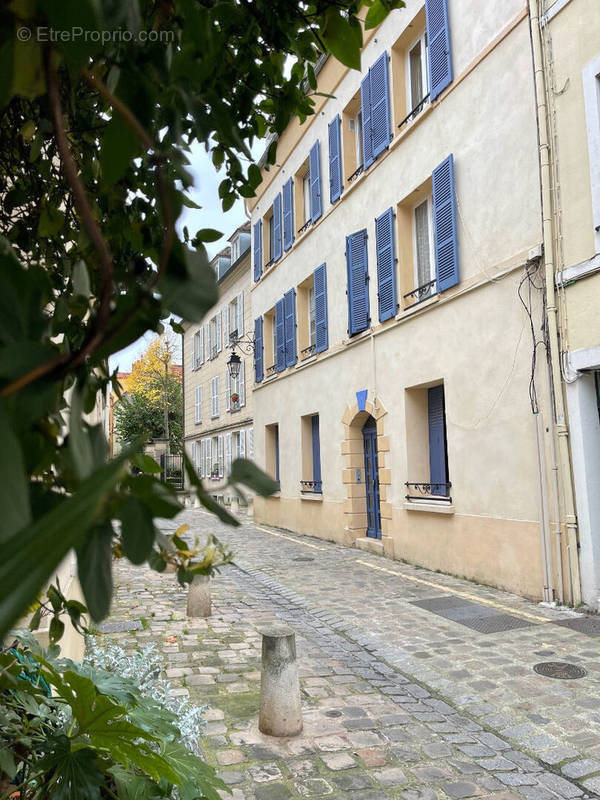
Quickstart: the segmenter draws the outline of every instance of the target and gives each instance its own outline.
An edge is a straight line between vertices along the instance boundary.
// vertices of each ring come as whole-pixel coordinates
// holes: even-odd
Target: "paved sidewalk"
[[[431,800],[436,797],[573,798],[600,792],[600,756],[599,715],[600,640],[552,623],[566,616],[501,592],[317,540],[247,524],[233,531],[200,511],[189,510],[176,523],[187,521],[193,533],[213,532],[235,549],[237,566],[227,568],[214,582],[215,610],[208,622],[185,619],[185,594],[172,577],[118,564],[113,620],[144,619],[145,629],[110,635],[132,648],[155,640],[164,654],[167,675],[178,693],[188,693],[196,703],[211,703],[204,753],[236,791],[234,800],[282,800],[306,797]],[[303,737],[281,741],[260,735],[257,729],[261,625],[275,618],[283,619],[296,629],[301,670],[305,728]],[[534,663],[553,659],[584,665],[589,674],[581,680],[563,681],[540,677],[531,670]],[[479,608],[476,623],[485,629],[523,624],[493,634],[464,626]],[[440,606],[430,598],[450,598],[450,619],[439,615]]]

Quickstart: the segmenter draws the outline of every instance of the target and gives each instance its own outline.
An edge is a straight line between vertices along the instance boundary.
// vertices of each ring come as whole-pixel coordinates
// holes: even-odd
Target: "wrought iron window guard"
[[[266,372],[270,374],[274,373],[276,370],[276,364],[272,364],[274,365],[269,366],[266,368]]]
[[[451,482],[442,483],[414,482],[405,482],[408,492],[405,496],[406,501],[425,499],[435,501],[448,502],[452,502],[452,498],[449,492],[452,485]],[[410,494],[411,487],[419,494]],[[442,494],[433,493],[442,490]]]
[[[398,128],[403,127],[406,123],[410,121],[419,114],[422,110],[424,106],[429,99],[429,92],[422,99],[407,115],[398,126]]]
[[[276,259],[272,258],[265,264],[265,269],[267,269],[271,267],[275,262],[275,260]]]
[[[307,347],[301,350],[301,355],[304,359],[308,358],[316,352],[316,344],[312,344]]]
[[[403,295],[403,299],[415,298],[415,302],[410,304],[411,306],[419,303],[430,297],[435,293],[436,280],[435,278],[430,281],[416,288],[410,292]]]
[[[348,182],[350,183],[358,177],[364,171],[364,167],[365,166],[361,165],[348,177]]]
[[[307,493],[322,494],[322,481],[300,481],[302,493]]]
[[[312,220],[310,219],[305,222],[305,224],[298,230],[298,234],[300,234],[306,231],[312,224]]]
[[[211,348],[211,359],[213,359],[217,357],[218,353],[218,349],[217,345],[216,345]]]

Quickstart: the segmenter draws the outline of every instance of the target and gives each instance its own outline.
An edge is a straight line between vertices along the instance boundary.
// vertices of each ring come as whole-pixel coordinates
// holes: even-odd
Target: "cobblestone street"
[[[600,790],[600,638],[564,626],[573,624],[574,615],[542,607],[508,594],[329,543],[248,523],[233,531],[200,510],[188,510],[167,531],[186,521],[192,534],[214,533],[234,550],[236,564],[223,570],[213,583],[213,615],[207,620],[188,620],[185,615],[185,592],[172,576],[118,563],[115,572],[116,587],[110,623],[140,621],[139,629],[106,634],[127,649],[156,642],[174,691],[208,706],[202,744],[206,758],[232,788],[235,800],[284,800],[288,798],[342,798],[367,800],[487,797],[532,799],[595,796]],[[281,740],[261,735],[257,727],[260,681],[261,626],[273,620],[283,620],[296,631],[305,730],[300,737]],[[580,680],[557,680],[536,674],[532,666],[542,661],[564,661],[583,667],[588,674]]]

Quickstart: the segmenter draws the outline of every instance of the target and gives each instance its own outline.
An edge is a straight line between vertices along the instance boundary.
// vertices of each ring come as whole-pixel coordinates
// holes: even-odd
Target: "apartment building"
[[[536,83],[533,71],[530,6],[523,0],[489,3],[466,0],[408,0],[404,9],[393,11],[376,30],[365,32],[361,72],[348,70],[331,57],[319,66],[316,113],[302,125],[293,120],[278,140],[277,165],[266,170],[256,198],[246,201],[252,220],[252,308],[256,350],[253,391],[256,460],[280,482],[279,494],[255,500],[255,519],[541,598],[568,597],[569,586],[578,585],[577,564],[568,560],[565,528],[552,499],[552,412],[546,363],[537,340],[544,326],[544,273]],[[548,535],[554,521],[557,537]]]
[[[219,301],[203,324],[186,324],[183,339],[184,446],[209,492],[228,505],[239,503],[239,496],[226,486],[232,463],[238,457],[252,458],[254,453],[251,382],[253,367],[251,354],[238,350],[241,358],[239,373],[235,379],[231,378],[227,363],[231,355],[229,344],[232,336],[240,339],[251,332],[250,291],[251,279],[249,222],[235,230],[229,240],[229,244],[210,262],[217,276],[220,293]]]
[[[548,143],[547,167],[542,176],[548,223],[545,247],[551,256],[548,283],[555,287],[548,300],[549,314],[557,328],[558,351],[553,363],[556,373],[563,380],[565,400],[558,398],[559,448],[566,449],[569,442],[572,461],[573,491],[566,493],[563,500],[570,528],[576,528],[569,538],[572,559],[579,557],[581,577],[581,600],[597,610],[600,593],[600,8],[595,0],[547,0],[539,21],[540,39],[538,58],[543,66],[545,106],[541,126]]]

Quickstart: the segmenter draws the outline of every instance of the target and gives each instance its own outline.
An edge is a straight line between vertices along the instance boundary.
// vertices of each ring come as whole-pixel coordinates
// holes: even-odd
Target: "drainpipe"
[[[578,555],[577,528],[568,439],[560,366],[559,337],[557,318],[558,309],[555,287],[555,237],[553,216],[551,152],[543,46],[540,24],[540,0],[529,0],[530,27],[534,73],[539,145],[542,219],[547,307],[546,319],[549,350],[548,376],[553,414],[551,437],[552,480],[554,497],[555,529],[557,549],[557,563],[562,561],[561,532],[564,523],[566,537],[568,599],[575,607],[581,603],[581,594]],[[560,512],[560,500],[562,500],[562,516]],[[562,563],[558,571],[561,576]]]

